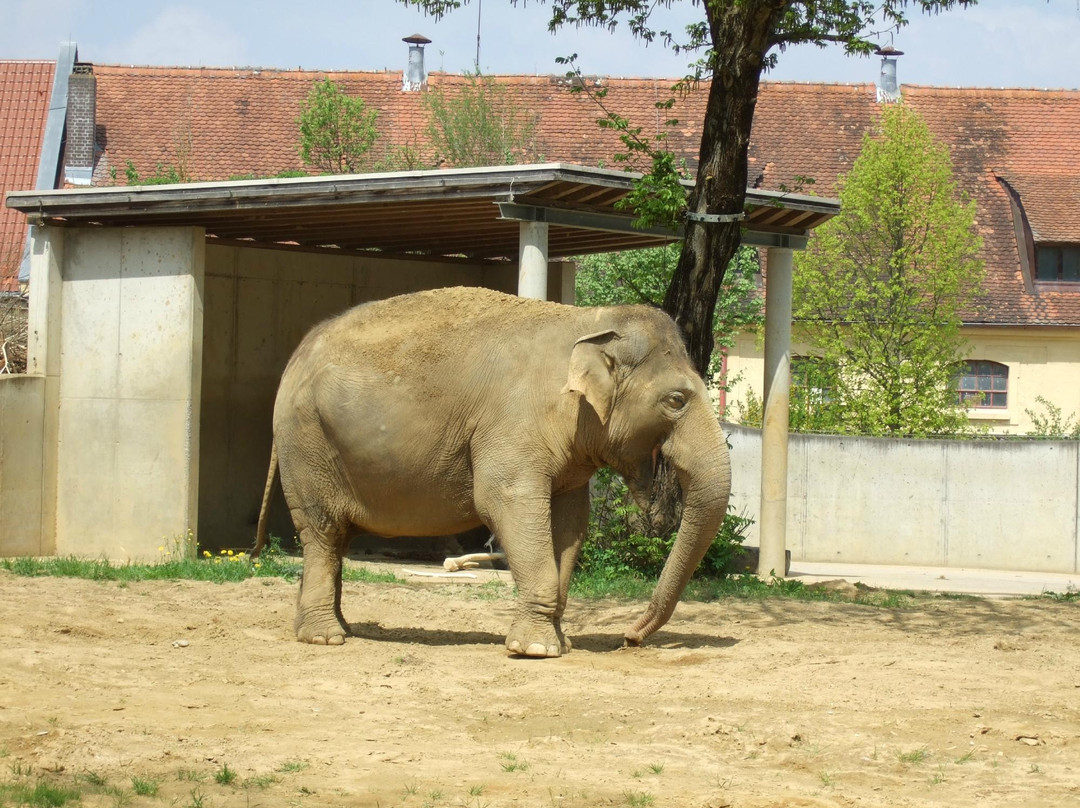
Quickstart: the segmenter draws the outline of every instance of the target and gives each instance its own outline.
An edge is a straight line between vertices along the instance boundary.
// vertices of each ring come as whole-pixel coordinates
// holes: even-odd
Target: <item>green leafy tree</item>
[[[796,256],[794,282],[794,314],[798,330],[821,355],[807,389],[829,392],[818,401],[817,415],[833,423],[836,431],[873,435],[926,435],[967,431],[966,413],[957,403],[953,379],[965,352],[961,313],[971,308],[981,287],[983,267],[977,255],[982,243],[975,229],[975,205],[957,191],[947,146],[935,140],[924,122],[909,107],[894,105],[883,108],[879,130],[865,136],[862,150],[849,173],[838,181],[842,213],[818,229],[805,252]]]
[[[325,172],[337,174],[358,172],[366,166],[368,153],[377,139],[376,119],[378,111],[368,108],[362,99],[349,96],[330,78],[315,83],[301,107],[301,113],[297,119],[300,132],[300,155],[304,163]]]
[[[674,87],[674,94],[688,91],[704,78],[709,80],[694,186],[687,197],[688,209],[698,214],[742,214],[747,181],[747,160],[753,116],[762,72],[775,64],[779,53],[791,45],[810,43],[822,46],[838,42],[848,53],[867,54],[876,49],[871,37],[906,24],[906,10],[930,12],[974,4],[974,0],[611,0],[548,0],[550,31],[569,26],[588,26],[611,29],[623,23],[644,44],[656,42],[695,57],[685,78]],[[683,248],[663,305],[684,331],[692,360],[704,376],[710,363],[714,334],[713,317],[725,270],[740,245],[740,225],[737,220],[715,224],[687,223]],[[702,16],[681,34],[662,30],[651,20],[654,12],[679,2],[699,9]],[[469,0],[398,0],[438,17],[465,4]],[[665,159],[660,168],[671,168]]]
[[[454,168],[534,162],[537,156],[536,138],[537,116],[523,107],[519,100],[507,87],[479,74],[467,74],[465,84],[451,89],[433,86],[424,97],[423,103],[428,115],[428,134],[437,157]]]

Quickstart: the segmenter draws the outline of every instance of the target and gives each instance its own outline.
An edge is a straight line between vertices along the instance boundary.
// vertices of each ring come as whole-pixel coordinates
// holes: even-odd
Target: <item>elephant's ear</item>
[[[615,399],[616,390],[614,372],[614,361],[604,347],[613,340],[619,339],[619,334],[612,330],[606,330],[585,336],[576,341],[571,353],[567,383],[561,391],[581,393],[596,413],[602,423],[607,424]]]

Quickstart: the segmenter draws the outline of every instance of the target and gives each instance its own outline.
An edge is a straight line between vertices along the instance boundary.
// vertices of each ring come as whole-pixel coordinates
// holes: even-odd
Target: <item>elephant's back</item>
[[[577,310],[571,306],[522,298],[483,288],[454,287],[415,293],[362,304],[313,329],[297,351],[306,353],[304,361],[387,372],[431,370],[443,365],[461,365],[467,355],[479,351],[510,355],[524,351],[557,322],[573,316]]]

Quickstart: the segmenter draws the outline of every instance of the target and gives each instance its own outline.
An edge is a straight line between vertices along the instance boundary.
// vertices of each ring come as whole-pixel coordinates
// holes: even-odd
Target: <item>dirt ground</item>
[[[311,647],[294,642],[291,629],[296,584],[259,578],[238,584],[160,582],[125,585],[65,579],[29,579],[0,574],[0,784],[48,782],[80,790],[82,805],[273,806],[713,806],[1059,806],[1080,804],[1080,603],[934,599],[915,609],[889,610],[858,605],[782,601],[681,604],[671,622],[642,649],[615,650],[641,605],[616,602],[572,602],[565,623],[576,650],[558,660],[510,659],[501,646],[512,603],[496,584],[345,584],[344,610],[357,636],[341,647]],[[133,795],[132,777],[159,783],[157,797]]]

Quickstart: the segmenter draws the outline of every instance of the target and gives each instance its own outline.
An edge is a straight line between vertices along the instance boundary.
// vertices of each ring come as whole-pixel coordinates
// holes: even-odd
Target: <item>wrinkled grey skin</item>
[[[257,549],[264,543],[266,512],[277,461],[284,493],[303,546],[304,564],[295,625],[299,641],[339,645],[349,633],[340,605],[342,556],[352,533],[359,531],[386,536],[447,535],[484,524],[499,537],[520,594],[505,646],[515,655],[556,657],[571,650],[561,626],[570,578],[588,526],[588,480],[600,466],[614,467],[639,499],[650,487],[659,454],[677,471],[685,504],[679,534],[645,614],[624,633],[627,644],[639,644],[668,620],[684,587],[713,540],[726,511],[730,482],[727,446],[704,385],[691,366],[675,324],[663,312],[640,306],[589,309],[518,298],[482,289],[442,289],[362,305],[315,327],[300,344],[283,374],[274,411],[274,448],[259,526]]]

